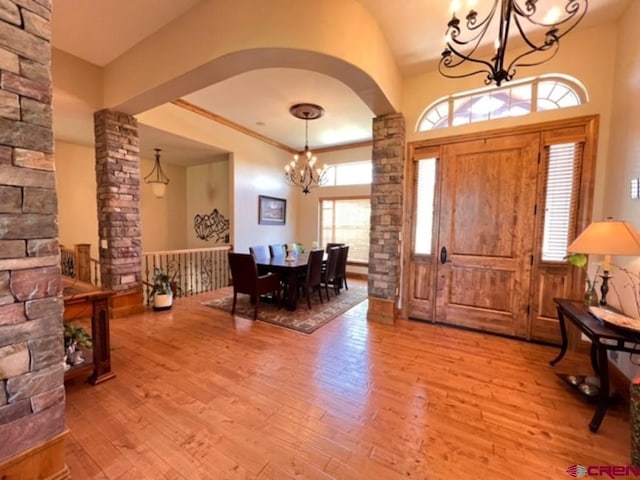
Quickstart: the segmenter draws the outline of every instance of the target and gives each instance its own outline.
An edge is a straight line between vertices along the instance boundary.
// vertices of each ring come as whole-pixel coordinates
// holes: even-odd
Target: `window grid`
[[[537,77],[499,88],[492,87],[482,90],[453,95],[439,99],[428,107],[418,122],[418,128],[419,132],[503,118],[527,115],[533,112],[537,112],[570,107],[580,105],[586,101],[586,92],[578,83],[565,78],[555,77]]]

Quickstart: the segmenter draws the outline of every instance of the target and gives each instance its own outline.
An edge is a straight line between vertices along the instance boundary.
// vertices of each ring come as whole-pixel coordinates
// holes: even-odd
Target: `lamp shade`
[[[594,254],[604,255],[603,269],[606,277],[610,268],[611,256],[616,255],[633,256],[640,255],[640,236],[628,223],[621,221],[606,221],[602,222],[595,222],[589,225],[569,246],[567,250],[571,253]],[[603,297],[600,304],[605,304],[604,299],[606,292],[605,283],[603,283]]]
[[[167,184],[163,182],[159,182],[151,181],[152,182],[147,182],[151,184],[152,191],[155,197],[158,198],[162,198],[165,196]]]
[[[640,255],[640,235],[627,222],[621,221],[604,221],[602,222],[593,222],[570,244],[567,250],[571,253],[595,254],[606,255],[626,255],[631,256]]]

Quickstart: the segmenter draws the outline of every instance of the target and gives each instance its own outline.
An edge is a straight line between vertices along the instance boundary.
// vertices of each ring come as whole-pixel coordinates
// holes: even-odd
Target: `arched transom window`
[[[531,113],[570,107],[580,105],[588,101],[586,89],[577,80],[567,76],[551,75],[526,79],[500,88],[488,88],[460,93],[441,98],[429,106],[418,122],[418,131],[424,131],[508,117],[524,116]]]

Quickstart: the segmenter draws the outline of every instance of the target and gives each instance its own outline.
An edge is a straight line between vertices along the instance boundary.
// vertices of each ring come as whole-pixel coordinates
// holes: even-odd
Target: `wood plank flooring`
[[[609,410],[597,435],[587,429],[594,408],[559,381],[553,372],[590,373],[588,358],[571,355],[553,369],[548,363],[558,352],[553,348],[411,321],[399,321],[394,327],[366,322],[366,301],[310,335],[240,318],[199,304],[216,295],[211,293],[178,300],[171,311],[150,312],[111,321],[112,364],[117,377],[93,388],[79,380],[67,384],[67,424],[71,431],[66,457],[74,479],[385,479],[511,479],[570,478],[565,470],[572,465],[625,465],[629,463],[629,408],[623,402]]]

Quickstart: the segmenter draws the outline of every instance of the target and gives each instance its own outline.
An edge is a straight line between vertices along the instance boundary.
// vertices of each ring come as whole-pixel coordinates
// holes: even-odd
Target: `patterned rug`
[[[320,303],[317,292],[311,295],[311,310],[308,309],[306,298],[299,300],[296,310],[292,312],[283,307],[279,308],[271,303],[261,302],[258,309],[258,320],[289,328],[304,333],[309,334],[332,320],[338,316],[366,299],[368,295],[366,286],[350,286],[348,291],[343,289],[339,295],[335,295],[330,290],[330,299],[328,303],[323,290],[323,297],[324,303]],[[254,306],[250,303],[248,295],[238,294],[235,316],[253,319]],[[203,302],[204,305],[231,313],[233,295]]]

